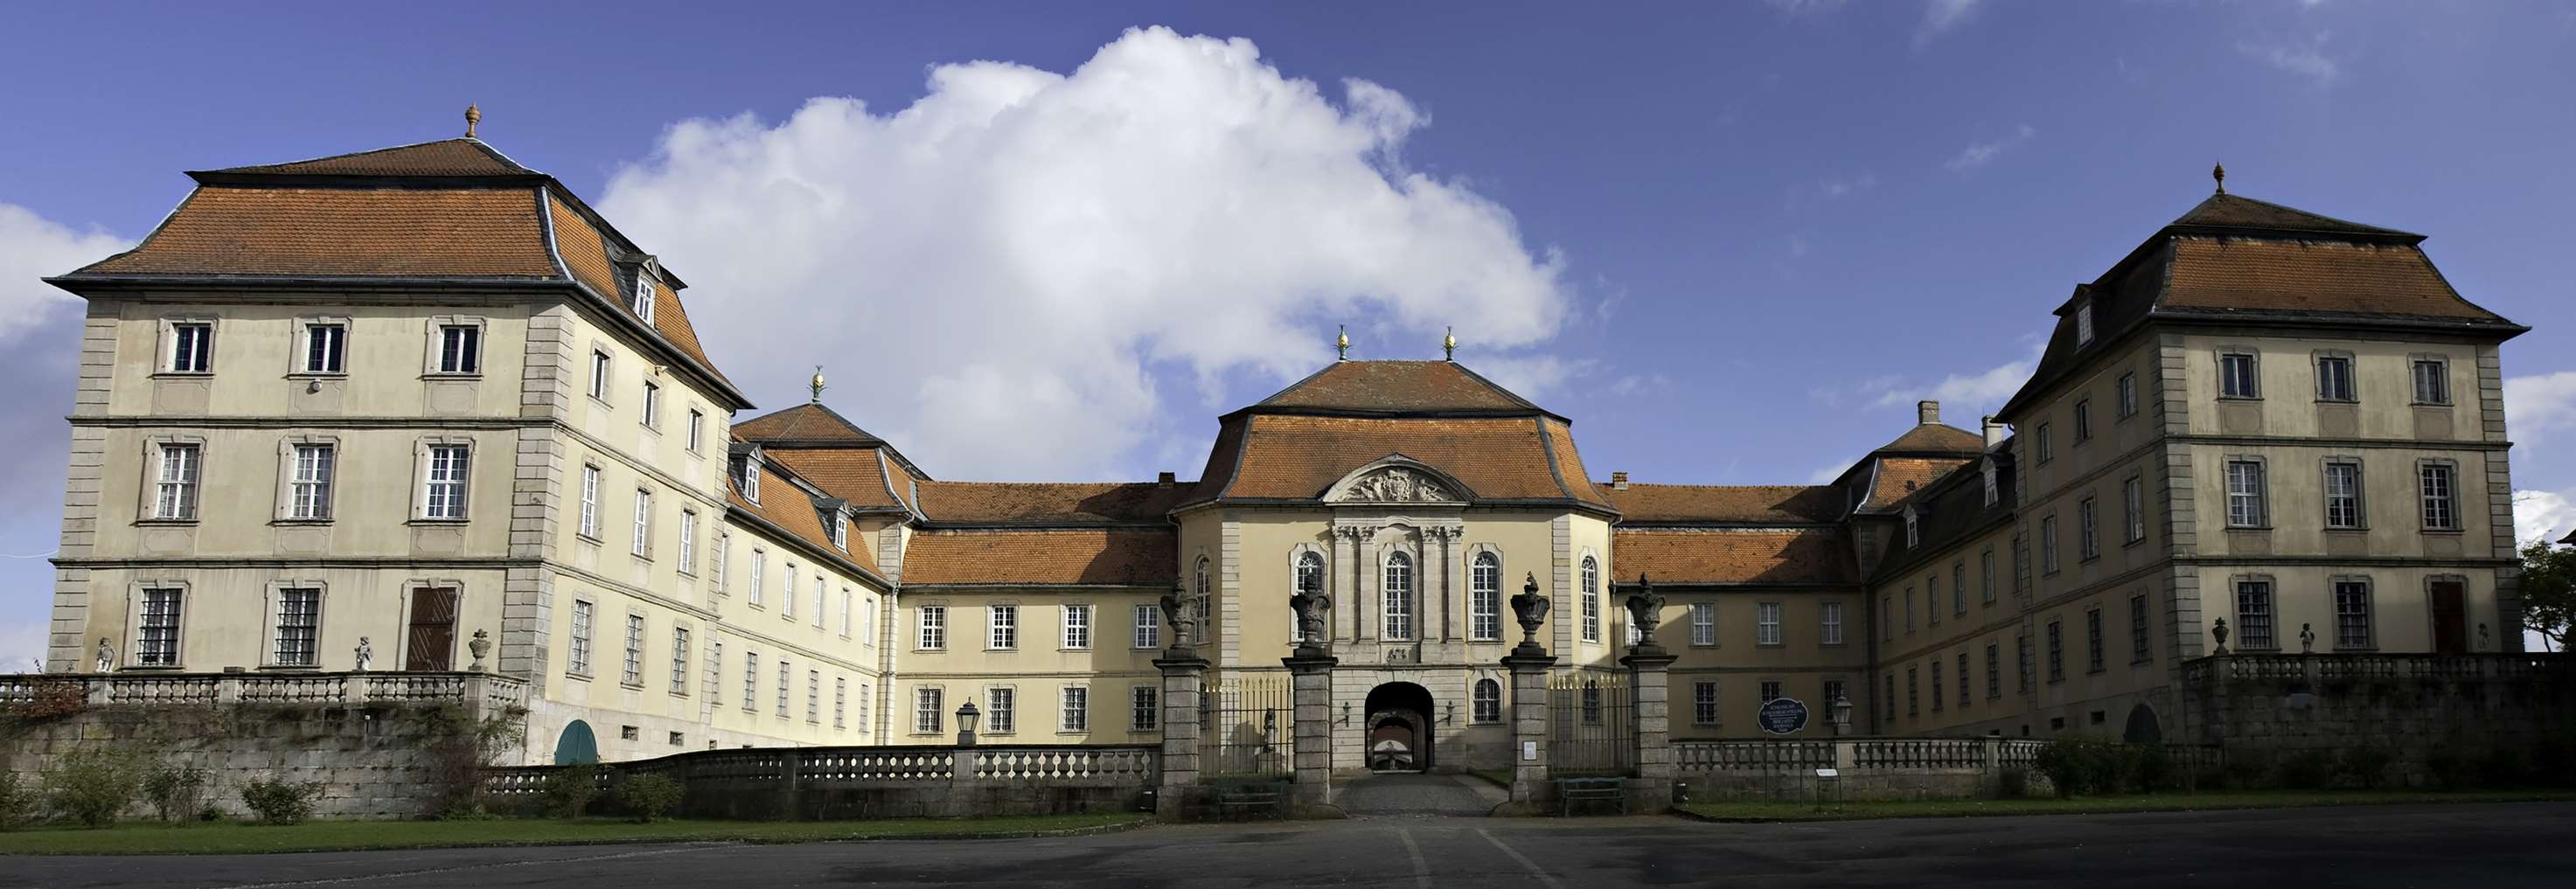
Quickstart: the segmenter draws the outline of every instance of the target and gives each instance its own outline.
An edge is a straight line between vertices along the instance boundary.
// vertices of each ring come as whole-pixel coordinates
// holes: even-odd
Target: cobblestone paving
[[[1482,816],[1509,797],[1505,791],[1472,776],[1402,773],[1379,773],[1352,778],[1336,784],[1332,801],[1353,818],[1397,817]]]

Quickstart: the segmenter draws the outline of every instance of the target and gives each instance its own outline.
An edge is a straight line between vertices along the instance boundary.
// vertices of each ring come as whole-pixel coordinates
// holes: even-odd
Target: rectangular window
[[[721,595],[726,589],[730,536],[729,532],[722,529],[720,522],[710,556],[710,586]]]
[[[1775,602],[1757,603],[1757,644],[1767,646],[1783,644],[1781,621],[1781,603]]]
[[[839,603],[840,607],[840,619],[838,633],[842,638],[850,638],[852,631],[855,611],[853,607],[853,591],[848,587],[844,586],[840,591]]]
[[[1140,685],[1133,687],[1131,721],[1131,729],[1138,732],[1158,730],[1159,726],[1159,688],[1151,685]]]
[[[2094,328],[2092,307],[2089,302],[2078,307],[2076,315],[2076,330],[2079,347],[2090,343],[2094,338]]]
[[[474,325],[442,325],[439,329],[439,347],[438,372],[445,374],[479,374],[481,328]]]
[[[1981,600],[1989,605],[1995,601],[1995,574],[1994,555],[1991,548],[1980,553]]]
[[[872,700],[873,685],[863,679],[858,686],[855,727],[858,732],[865,733],[871,731],[873,717]]]
[[[2079,559],[2089,560],[2099,556],[2096,499],[2088,496],[2079,500]]]
[[[1413,574],[1411,561],[1399,553],[1387,559],[1383,572],[1384,581],[1380,590],[1383,607],[1383,637],[1389,640],[1407,640],[1412,638],[1413,612]]]
[[[1062,704],[1060,710],[1061,719],[1059,730],[1063,732],[1088,732],[1087,687],[1069,686],[1061,689]]]
[[[1017,609],[1016,605],[988,605],[988,649],[1007,650],[1016,649]]]
[[[1689,605],[1691,642],[1694,646],[1709,646],[1718,644],[1716,621],[1716,605],[1712,602],[1694,602]]]
[[[2141,478],[2132,477],[2123,481],[2122,486],[2124,544],[2134,544],[2143,540],[2144,532],[2143,499],[2143,487]]]
[[[609,377],[611,366],[611,357],[606,351],[594,351],[591,359],[589,387],[589,395],[593,398],[606,401],[609,391]]]
[[[428,447],[424,481],[423,517],[432,520],[461,520],[466,517],[467,481],[470,464],[470,448],[465,445],[433,445]]]
[[[1784,697],[1783,683],[1776,680],[1763,680],[1758,683],[1757,689],[1760,702],[1764,703]]]
[[[792,693],[792,668],[790,663],[782,657],[778,666],[775,705],[772,712],[780,719],[788,718]]]
[[[1907,713],[1909,717],[1920,715],[1919,672],[1918,668],[1908,667],[1906,673],[1906,687]]]
[[[1895,636],[1896,619],[1893,611],[1892,598],[1883,596],[1879,614],[1882,627],[1882,640],[1892,640]]]
[[[1088,604],[1068,604],[1063,606],[1063,647],[1067,649],[1087,649],[1091,647],[1091,628],[1092,606]]]
[[[2256,355],[2249,352],[2226,352],[2219,355],[2221,384],[2220,393],[2221,398],[2252,399],[2260,397],[2259,378]]]
[[[1971,680],[1970,675],[1970,655],[1963,651],[1956,655],[1956,680],[1957,704],[1961,707],[1967,707],[1970,701]]]
[[[1943,679],[1943,664],[1937,657],[1929,663],[1929,676],[1931,691],[1931,708],[1933,712],[1938,713],[1943,711],[1945,701]]]
[[[2120,418],[2124,419],[2135,415],[2138,410],[2137,391],[2134,373],[2124,373],[2117,379],[2117,411]]]
[[[2097,607],[2086,611],[2087,660],[2087,673],[2102,673],[2106,667],[2106,644],[2102,613]]]
[[[1697,726],[1717,726],[1720,718],[1719,687],[1717,681],[1703,681],[1693,682],[1693,724]]]
[[[274,656],[273,663],[280,666],[315,666],[317,662],[318,621],[321,590],[317,588],[283,588],[278,591]]]
[[[211,354],[213,346],[213,326],[209,323],[178,323],[172,325],[172,346],[168,371],[176,373],[207,373],[211,371]]]
[[[1844,645],[1843,603],[1836,601],[1819,603],[1819,619],[1820,645]]]
[[[2434,405],[2447,405],[2451,403],[2449,380],[2446,360],[2419,358],[2412,361],[2413,377],[2413,399],[2415,404]]]
[[[629,614],[626,618],[621,678],[622,683],[629,686],[640,686],[645,627],[645,618],[640,615]]]
[[[1897,716],[1896,693],[1896,682],[1893,672],[1884,675],[1884,706],[1885,720],[1892,722]]]
[[[641,410],[642,423],[645,427],[658,429],[660,413],[661,391],[657,384],[648,380],[644,382]]]
[[[582,536],[597,539],[599,532],[598,498],[601,470],[596,466],[585,465],[582,472],[578,530]]]
[[[142,591],[142,606],[138,626],[138,635],[133,654],[135,665],[147,667],[174,667],[178,665],[178,649],[183,590],[172,588],[150,588]]]
[[[805,721],[811,724],[819,724],[820,671],[808,669],[805,702]]]
[[[693,453],[702,451],[704,419],[703,412],[694,408],[688,411],[685,433],[686,449]]]
[[[316,323],[304,325],[305,347],[301,370],[308,374],[339,374],[345,372],[346,325],[337,323]]]
[[[945,646],[945,606],[925,605],[918,609],[918,629],[917,648],[925,650],[942,650]]]
[[[694,574],[696,565],[695,542],[697,515],[694,510],[682,510],[678,532],[678,570],[685,574]]]
[[[1925,576],[1926,592],[1927,623],[1935,627],[1939,624],[1941,613],[1941,586],[1938,574]]]
[[[1964,561],[1954,562],[1952,574],[1952,599],[1954,616],[1964,616],[1967,611],[1967,587]]]
[[[835,729],[844,729],[846,725],[845,717],[847,694],[847,677],[835,677],[833,700],[833,717],[832,724]]]
[[[2037,425],[2035,437],[2038,463],[2049,463],[2053,458],[2053,431],[2051,423],[2043,422]]]
[[[690,630],[686,627],[674,627],[672,642],[672,656],[670,676],[670,693],[676,695],[687,695],[687,681],[690,651]]]
[[[1501,636],[1501,563],[1492,553],[1482,553],[1473,558],[1470,568],[1470,640],[1499,640]],[[1298,581],[1301,585],[1312,581],[1320,591],[1321,562],[1317,562],[1311,569],[1319,576],[1307,577],[1309,566],[1301,562],[1298,571]],[[1292,633],[1301,632],[1292,620]]]
[[[1917,598],[1914,588],[1908,587],[1904,592],[1905,599],[1904,620],[1905,631],[1909,634],[1916,632],[1917,608]]]
[[[2266,525],[2268,516],[2267,499],[2263,462],[2248,460],[2232,460],[2225,463],[2228,526],[2243,528],[2258,528]]]
[[[1006,735],[1014,733],[1016,726],[1016,711],[1015,688],[1005,686],[987,687],[984,727],[987,734]]]
[[[780,603],[782,618],[790,619],[794,618],[797,592],[797,565],[791,561],[784,564]]]
[[[2361,466],[2358,462],[2337,461],[2324,464],[2325,512],[2325,527],[2337,529],[2358,529],[2364,526],[2361,499]]]
[[[2001,694],[1999,645],[1991,643],[1985,645],[1986,697],[1990,699],[2000,698]]]
[[[936,688],[916,688],[916,697],[914,734],[937,734],[941,732],[944,719],[943,706],[943,690]]]
[[[2277,647],[2274,631],[2272,585],[2268,580],[2239,580],[2236,585],[2236,600],[2238,620],[2236,631],[2237,647],[2244,650],[2271,650]]]
[[[293,447],[289,518],[296,520],[329,520],[332,512],[332,492],[335,474],[336,452],[331,444],[300,444]]]
[[[2089,441],[2092,436],[2089,411],[2089,398],[2077,400],[2073,406],[2073,429],[2074,441],[2079,444]]]
[[[2053,574],[2060,570],[2059,539],[2056,515],[2044,516],[2041,523],[2041,540],[2043,572]]]
[[[2033,686],[2035,672],[2031,640],[2027,633],[2016,634],[2017,682],[2018,690],[2027,693]]]
[[[2427,463],[2419,465],[2419,487],[2422,509],[2423,527],[2428,530],[2457,530],[2459,526],[2455,501],[2454,466],[2444,463]]]
[[[154,519],[194,522],[197,516],[198,492],[203,449],[198,444],[163,444],[159,452]]]
[[[1828,706],[1838,700],[1843,700],[1845,696],[1845,683],[1841,680],[1826,680],[1822,682],[1820,702]]]
[[[1162,616],[1158,606],[1149,604],[1134,606],[1131,646],[1137,649],[1152,649],[1159,646],[1160,625]]]
[[[2063,667],[2063,643],[2061,622],[2052,620],[2046,626],[2047,679],[2051,683],[2061,682],[2064,678]]]
[[[813,592],[811,617],[812,626],[817,629],[824,628],[828,609],[828,585],[829,579],[822,566],[818,565],[814,571],[812,588]]]
[[[2360,578],[2335,579],[2332,584],[2336,623],[2336,648],[2341,649],[2367,649],[2373,646],[2371,603],[2371,587],[2368,580]]]
[[[2355,400],[2353,376],[2352,359],[2344,356],[2320,356],[2316,363],[2318,400],[2332,402],[2350,402]]]
[[[2133,663],[2143,663],[2151,660],[2151,634],[2149,626],[2149,606],[2146,594],[2136,594],[2129,599],[2129,612]]]
[[[763,577],[765,569],[766,555],[764,550],[756,548],[751,551],[751,556],[746,587],[750,605],[757,607],[763,603]]]
[[[746,712],[756,712],[759,688],[760,662],[758,653],[746,653],[744,664],[744,686],[742,698],[742,709]]]
[[[575,601],[572,608],[570,634],[568,646],[567,671],[573,675],[586,676],[591,674],[590,654],[592,637],[594,610],[592,603],[584,601]]]
[[[652,496],[649,491],[639,489],[635,492],[632,537],[632,553],[637,556],[650,557],[650,534],[652,510]]]

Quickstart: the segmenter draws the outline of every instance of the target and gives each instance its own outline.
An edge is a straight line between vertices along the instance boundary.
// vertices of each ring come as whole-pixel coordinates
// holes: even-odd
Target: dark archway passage
[[[1377,771],[1428,771],[1434,764],[1434,744],[1431,717],[1435,707],[1433,698],[1426,688],[1410,682],[1389,682],[1373,688],[1365,700],[1364,747],[1368,768]]]

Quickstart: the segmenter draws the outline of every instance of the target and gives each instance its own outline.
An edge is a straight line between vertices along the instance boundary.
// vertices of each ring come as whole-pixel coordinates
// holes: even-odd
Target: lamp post
[[[970,698],[954,713],[959,727],[957,747],[973,747],[976,739],[975,732],[981,715],[980,711]]]
[[[1838,694],[1828,704],[1829,718],[1835,737],[1841,737],[1848,733],[1853,706],[1846,696]]]

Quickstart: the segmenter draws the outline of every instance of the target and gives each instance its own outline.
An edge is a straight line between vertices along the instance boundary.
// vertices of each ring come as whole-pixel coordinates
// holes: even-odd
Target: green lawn
[[[1140,812],[971,819],[907,819],[807,822],[764,822],[675,820],[644,824],[609,819],[557,820],[519,819],[468,821],[330,821],[281,826],[225,822],[177,824],[135,823],[104,829],[49,827],[0,832],[0,854],[128,854],[239,853],[559,844],[711,841],[774,843],[875,839],[998,838],[1072,831],[1113,829],[1142,823],[1150,818]]]
[[[1858,801],[1828,804],[1821,812],[1813,801],[1730,800],[1698,802],[1679,807],[1684,814],[1707,820],[1735,822],[1809,821],[1890,818],[2145,812],[2417,803],[2475,803],[2576,800],[2576,792],[2554,790],[2445,792],[2392,790],[2388,791],[2268,791],[2213,793],[2179,793],[2062,799],[1899,801]]]

